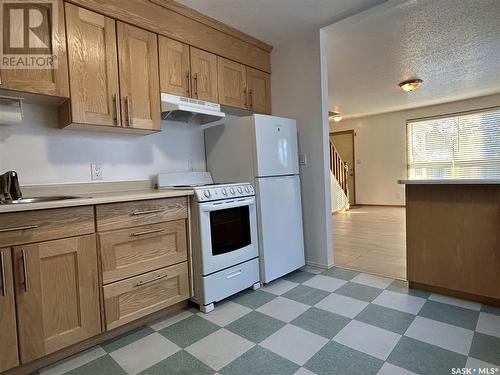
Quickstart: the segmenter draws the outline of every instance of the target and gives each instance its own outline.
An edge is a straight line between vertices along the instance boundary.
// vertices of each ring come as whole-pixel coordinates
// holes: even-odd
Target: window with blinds
[[[470,178],[481,179],[500,178],[500,108],[471,113],[431,119],[410,121],[407,122],[407,141],[408,179],[466,179]]]

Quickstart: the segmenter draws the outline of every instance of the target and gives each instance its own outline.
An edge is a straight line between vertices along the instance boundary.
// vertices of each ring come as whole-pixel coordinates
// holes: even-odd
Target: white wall
[[[198,170],[205,170],[205,162],[203,132],[198,126],[162,120],[162,133],[145,136],[117,134],[91,131],[58,130],[57,111],[55,107],[27,104],[25,108],[24,124],[17,126],[0,126],[0,173],[7,170],[16,170],[19,174],[21,184],[73,183],[90,181],[90,163],[102,163],[104,181],[145,180],[160,172],[188,171],[192,164]],[[194,160],[191,165],[187,160]]]
[[[330,177],[328,167],[328,136],[327,103],[328,95],[326,85],[327,80],[321,77],[327,77],[326,68],[326,55],[320,46],[324,43],[322,32],[318,30],[305,34],[282,45],[275,46],[272,53],[272,96],[273,114],[280,116],[296,119],[299,133],[299,144],[300,152],[307,154],[307,165],[301,167],[301,178],[306,261],[310,264],[326,267],[333,265],[331,217]]]
[[[458,112],[500,105],[500,94],[438,105],[407,110],[342,121],[338,123],[331,122],[329,131],[338,131],[354,129],[356,133],[355,142],[356,176],[356,203],[361,204],[400,205],[405,204],[404,195],[404,186],[397,184],[397,179],[405,179],[407,175],[406,142],[406,120],[417,118]]]

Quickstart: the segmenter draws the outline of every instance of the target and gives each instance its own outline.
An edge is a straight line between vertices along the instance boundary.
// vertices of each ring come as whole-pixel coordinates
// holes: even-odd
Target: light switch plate
[[[304,151],[304,153],[299,153],[299,165],[306,165],[307,163],[307,155]]]
[[[103,175],[102,164],[91,164],[91,180],[95,181],[96,180],[103,180]]]

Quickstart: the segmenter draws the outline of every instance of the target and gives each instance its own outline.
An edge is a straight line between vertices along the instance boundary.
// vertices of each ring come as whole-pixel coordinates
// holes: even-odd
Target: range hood
[[[161,93],[161,116],[163,120],[168,120],[185,122],[199,124],[201,125],[220,120],[225,117],[225,113],[221,112],[219,104],[196,99],[179,96],[163,93]]]

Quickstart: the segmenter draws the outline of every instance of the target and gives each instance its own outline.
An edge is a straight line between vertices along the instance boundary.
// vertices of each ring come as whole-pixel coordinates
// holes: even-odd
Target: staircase
[[[349,209],[349,197],[348,174],[349,169],[347,163],[344,162],[332,143],[330,141],[330,167],[332,187],[332,212],[341,212]]]

